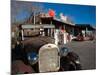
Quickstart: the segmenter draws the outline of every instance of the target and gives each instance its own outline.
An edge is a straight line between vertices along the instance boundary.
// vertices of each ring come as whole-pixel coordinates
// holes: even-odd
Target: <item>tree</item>
[[[43,6],[39,3],[35,2],[31,2],[19,1],[14,1],[12,0],[11,3],[11,23],[17,23],[15,22],[19,23],[20,22],[21,23],[26,21],[32,14],[33,13],[37,14],[41,12],[42,12],[43,8]],[[18,20],[18,15],[22,14],[20,13],[24,14],[26,11],[27,15],[24,15],[20,18],[24,18],[22,20]]]

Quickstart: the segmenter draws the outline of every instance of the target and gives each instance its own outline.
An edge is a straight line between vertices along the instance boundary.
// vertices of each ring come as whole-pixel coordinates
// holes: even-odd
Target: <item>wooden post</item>
[[[54,35],[55,40],[55,44],[58,45],[58,40],[59,42],[58,37],[58,31],[56,29]]]
[[[88,30],[88,29],[86,26],[85,33],[85,38]]]
[[[63,38],[64,42],[62,43],[67,44],[67,40],[66,35],[67,37],[66,33],[65,26],[64,24],[64,33],[63,31],[64,40]]]

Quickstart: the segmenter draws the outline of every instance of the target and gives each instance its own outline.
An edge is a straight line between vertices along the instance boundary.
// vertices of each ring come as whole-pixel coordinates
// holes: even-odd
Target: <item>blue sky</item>
[[[38,5],[43,7],[44,11],[44,12],[48,12],[49,9],[53,9],[56,13],[56,17],[59,17],[59,14],[62,13],[66,16],[70,17],[71,20],[76,24],[90,24],[94,26],[96,26],[96,6],[81,5],[66,4],[62,4],[52,3],[45,3],[41,2],[43,3],[37,3],[39,2],[35,3],[33,1],[33,5]],[[23,8],[22,12],[21,12],[17,15],[17,19],[21,20],[22,19],[27,17],[28,16],[30,15],[26,12],[25,11]]]
[[[44,2],[43,7],[44,5],[45,9],[49,9],[49,8],[53,9],[56,13],[56,17],[57,16],[62,12],[65,16],[69,16],[72,21],[77,24],[90,24],[95,26],[96,24],[96,7],[94,6],[83,5],[79,5],[65,4],[53,4],[47,3],[45,4]]]

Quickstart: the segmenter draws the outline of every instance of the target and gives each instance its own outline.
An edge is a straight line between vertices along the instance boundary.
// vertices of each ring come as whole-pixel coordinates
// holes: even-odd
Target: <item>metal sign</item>
[[[31,25],[27,25],[29,24],[25,25],[22,25],[23,30],[24,29],[35,28],[55,28],[55,26],[54,25],[46,24],[37,25],[39,24]]]
[[[58,71],[60,66],[60,56],[58,54],[59,51],[58,47],[54,44],[47,44],[43,46],[42,46],[39,51],[39,72],[51,72]]]

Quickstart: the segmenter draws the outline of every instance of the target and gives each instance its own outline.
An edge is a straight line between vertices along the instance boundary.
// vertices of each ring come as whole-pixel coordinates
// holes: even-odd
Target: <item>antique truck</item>
[[[40,34],[40,30],[39,33],[38,31],[36,35],[36,31],[33,36],[28,36],[30,35],[23,37],[23,33],[19,33],[21,34],[20,39],[20,40],[16,42],[15,48],[12,49],[12,61],[11,59],[12,63],[11,64],[12,66],[11,71],[12,69],[12,74],[21,74],[36,73],[47,72],[51,72],[68,71],[80,70],[82,69],[79,56],[75,53],[70,51],[66,46],[60,46],[55,44],[55,39],[51,37],[45,36],[41,36]],[[23,39],[24,37],[24,41]]]

